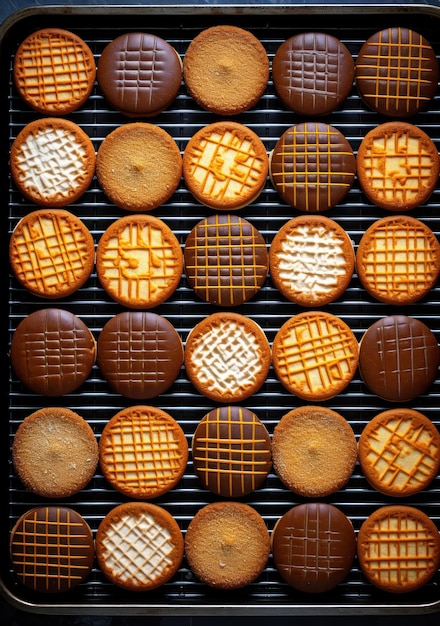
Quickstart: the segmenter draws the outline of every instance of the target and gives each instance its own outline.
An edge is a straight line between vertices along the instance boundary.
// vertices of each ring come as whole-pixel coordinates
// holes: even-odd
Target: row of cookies
[[[92,92],[96,77],[101,92],[110,106],[129,117],[152,117],[170,107],[178,94],[183,80],[189,95],[205,110],[224,116],[237,115],[253,107],[263,95],[270,77],[270,66],[268,54],[261,42],[250,32],[237,26],[217,25],[202,31],[191,41],[182,59],[175,48],[156,34],[140,32],[126,32],[107,44],[100,55],[97,66],[90,48],[77,34],[61,29],[43,29],[30,34],[19,46],[14,60],[13,75],[17,91],[30,107],[46,115],[65,115],[82,106]],[[319,32],[305,32],[290,37],[276,49],[272,64],[272,78],[277,95],[287,108],[299,114],[316,116],[325,115],[340,107],[351,91],[354,81],[365,104],[374,111],[396,118],[408,117],[427,107],[437,90],[439,71],[436,55],[430,43],[418,33],[408,28],[396,27],[375,32],[361,47],[356,62],[344,44],[335,36]]]

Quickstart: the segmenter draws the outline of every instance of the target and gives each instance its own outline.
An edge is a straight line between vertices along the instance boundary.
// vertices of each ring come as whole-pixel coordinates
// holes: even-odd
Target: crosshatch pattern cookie
[[[306,122],[293,126],[286,130],[277,142],[270,156],[270,177],[274,187],[284,202],[301,211],[316,213],[331,209],[345,199],[354,181],[356,163],[353,151],[349,143],[339,130],[322,122]]]
[[[96,66],[92,52],[86,43],[77,35],[67,30],[56,28],[49,28],[36,31],[27,37],[20,45],[14,58],[13,76],[15,84],[20,95],[30,107],[42,114],[53,115],[67,115],[83,105],[92,92],[96,75]]]
[[[216,214],[199,222],[188,235],[184,249],[184,262],[187,281],[199,297],[208,302],[222,306],[237,306],[253,297],[264,284],[268,270],[268,255],[266,243],[262,235],[249,221],[234,215]]]
[[[365,289],[376,299],[390,304],[401,305],[410,304],[419,300],[427,294],[437,281],[440,271],[440,245],[433,231],[421,221],[408,215],[387,216],[376,221],[369,227],[360,240],[356,255],[356,265],[359,278]]]

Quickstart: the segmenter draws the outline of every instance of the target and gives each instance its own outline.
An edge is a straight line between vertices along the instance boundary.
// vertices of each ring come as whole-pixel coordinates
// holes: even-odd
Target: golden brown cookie
[[[150,591],[168,582],[176,573],[183,559],[184,543],[182,533],[176,521],[166,509],[155,504],[143,502],[126,502],[112,509],[104,518],[100,524],[96,536],[96,554],[99,567],[110,582],[129,591]]]
[[[340,414],[326,407],[307,405],[292,410],[284,415],[274,430],[272,441],[272,451],[274,468],[283,484],[302,497],[315,498],[324,497],[341,489],[348,481],[352,475],[357,458],[357,443],[352,427]]]
[[[140,212],[153,210],[166,202],[173,195],[179,184],[182,174],[182,159],[179,148],[171,135],[160,127],[149,123],[136,122],[119,126],[105,137],[97,152],[96,171],[99,184],[109,199],[121,209]]]
[[[17,429],[12,446],[12,459],[14,468],[23,484],[30,490],[45,498],[64,498],[76,494],[88,484],[94,475],[98,462],[98,445],[93,430],[81,416],[69,409],[61,407],[47,407],[36,411],[26,417]]]
[[[240,502],[216,502],[207,505],[198,511],[190,523],[185,536],[185,555],[191,570],[202,582],[215,588],[228,590],[241,588],[256,580],[264,568],[268,559],[270,550],[270,538],[265,522],[257,511],[248,505]]]
[[[83,286],[90,276],[94,267],[95,257],[94,240],[88,228],[78,217],[66,210],[45,208],[34,211],[28,214],[18,222],[10,238],[9,253],[10,264],[17,279],[28,290],[38,296],[46,298],[59,298],[69,296]]]
[[[251,32],[239,27],[228,25],[217,25],[201,31],[190,43],[183,59],[183,75],[188,92],[201,107],[218,115],[231,116],[239,114],[255,105],[263,94],[269,80],[269,60],[264,46]]]
[[[99,281],[106,292],[118,303],[131,308],[153,308],[166,300],[174,293],[181,279],[183,268],[183,255],[177,238],[166,223],[150,214],[132,214],[121,218],[112,223],[103,234],[98,244],[96,255],[96,268]]]
[[[19,191],[30,200],[39,205],[50,207],[62,207],[77,201],[88,188],[94,176],[96,159],[94,147],[90,138],[78,125],[68,119],[49,117],[32,121],[22,129],[12,143],[10,155],[10,166],[12,178]]]

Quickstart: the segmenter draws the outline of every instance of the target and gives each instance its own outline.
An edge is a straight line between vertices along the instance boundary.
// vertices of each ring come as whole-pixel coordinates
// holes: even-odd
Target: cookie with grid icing
[[[355,256],[352,242],[344,229],[333,220],[321,215],[300,215],[284,224],[275,235],[270,246],[269,261],[271,277],[275,287],[288,299],[301,306],[312,307],[323,306],[337,299],[344,293],[350,282],[353,274]]]
[[[440,534],[434,522],[423,511],[411,506],[401,505],[388,505],[375,510],[361,525],[358,535],[358,558],[361,570],[369,582],[383,591],[400,594],[417,590],[427,583],[437,571],[440,565]]]
[[[94,147],[88,135],[76,124],[68,119],[49,117],[32,121],[22,129],[12,143],[10,155],[10,167],[12,178],[19,191],[30,200],[39,205],[58,208],[71,204],[80,198],[88,188],[94,176],[96,159]]]
[[[178,287],[183,272],[183,256],[178,239],[166,223],[150,214],[133,214],[121,218],[110,224],[99,240],[96,253],[96,268],[98,278],[104,290],[118,303],[131,308],[153,308],[168,299]]]
[[[356,165],[355,157],[350,144],[339,130],[322,122],[304,122],[291,127],[282,134],[271,153],[269,160],[269,174],[274,188],[285,203],[301,211],[315,213],[325,211],[344,201],[354,181]]]
[[[225,120],[204,126],[190,138],[183,155],[183,174],[188,189],[198,201],[213,209],[222,210],[236,210],[246,206],[258,198],[266,182],[268,171],[268,157],[264,144],[255,132],[242,124]]]
[[[33,508],[22,515],[13,527],[10,537],[10,555],[15,574],[20,582],[31,590],[43,593],[56,594],[71,590],[83,582],[92,570],[95,554],[94,542],[92,532],[88,524],[81,515],[69,507],[53,506],[43,506]]]
[[[356,62],[355,79],[358,90],[363,100],[369,108],[383,115],[396,118],[407,118],[426,108],[436,93],[439,76],[439,69],[435,51],[429,42],[417,32],[403,27],[391,27],[375,33],[367,39],[360,49]]]
[[[370,391],[383,399],[394,402],[407,402],[427,392],[436,379],[440,360],[439,348],[435,335],[425,323],[415,318],[399,314],[382,318],[373,323],[365,332],[360,342],[359,359],[359,372],[365,384]]]
[[[153,398],[167,391],[175,381],[180,372],[183,361],[183,346],[179,335],[173,325],[164,317],[151,312],[137,311],[125,311],[116,315],[106,322],[98,338],[97,345],[98,349],[97,362],[103,376],[113,390],[128,398],[142,400]]]
[[[18,222],[10,238],[9,257],[11,267],[18,281],[28,290],[38,296],[46,298],[67,297],[83,286],[90,276],[94,267],[95,253],[93,237],[85,224],[72,213],[63,209],[51,209],[47,208],[34,211],[28,214]]]
[[[160,496],[176,486],[185,471],[188,455],[188,446],[182,428],[172,416],[157,407],[139,405],[129,407],[120,411],[111,418],[103,430],[99,443],[99,463],[104,476],[111,486],[128,497],[138,499],[150,499]]]
[[[359,459],[362,471],[371,485],[380,492],[395,497],[406,497],[419,492],[429,485],[440,469],[440,433],[428,417],[416,410],[405,408],[394,408],[380,413],[367,423],[359,439]]]
[[[178,94],[182,80],[182,61],[175,48],[159,36],[142,32],[128,32],[117,37],[105,46],[98,61],[97,78],[100,89],[110,105],[124,115],[131,118],[154,117],[170,106]]]
[[[354,60],[346,46],[337,38],[329,34],[318,32],[306,32],[292,36],[279,46],[274,56],[272,64],[272,74],[274,86],[278,96],[286,107],[301,115],[314,116],[326,115],[341,106],[351,91],[354,75]]]
[[[166,509],[153,503],[141,502],[126,502],[115,507],[105,516],[98,528],[96,536],[96,554],[99,567],[108,580],[119,587],[131,591],[150,591],[159,587],[169,581],[177,572],[183,559],[184,543],[182,533],[176,521]]]
[[[187,280],[190,286],[202,300],[220,306],[238,306],[252,298],[264,284],[268,270],[268,254],[265,241],[258,229],[245,219],[231,214],[215,214],[200,221],[189,234],[186,240],[184,250],[184,264]]]
[[[22,483],[31,491],[45,498],[64,498],[76,494],[88,484],[94,475],[98,462],[98,444],[92,429],[85,419],[70,409],[59,407],[46,407],[38,410],[27,416],[19,426],[15,434],[12,447],[12,459],[14,468]]]
[[[346,515],[337,507],[323,502],[299,504],[290,509],[276,522],[271,539],[274,563],[283,580],[299,591],[309,593],[322,593],[332,590],[345,580],[352,568],[356,552],[356,539],[353,525]]]
[[[239,498],[259,488],[266,478],[272,466],[270,437],[266,427],[252,411],[243,407],[235,406],[221,406],[207,413],[197,426],[192,439],[192,455],[194,470],[204,487],[218,495],[231,498]]]
[[[26,388],[34,393],[46,396],[57,397],[76,391],[86,380],[91,372],[96,360],[96,344],[93,334],[84,322],[77,316],[69,311],[57,308],[46,308],[35,311],[24,318],[17,326],[12,336],[10,351],[10,358],[13,371]]]
[[[96,171],[98,182],[109,199],[120,208],[129,211],[141,212],[153,210],[169,200],[178,187],[182,174],[182,159],[179,148],[169,133],[156,125],[140,122],[134,122],[117,127],[105,137],[97,152]]]
[[[265,90],[269,77],[269,60],[264,46],[252,33],[240,27],[228,25],[216,25],[200,32],[190,43],[183,59],[183,72],[185,84],[188,92],[201,107],[218,115],[233,116],[248,110],[258,102]]]
[[[265,333],[255,321],[246,316],[234,312],[212,313],[198,323],[188,335],[185,348],[184,361],[186,372],[190,381],[199,392],[214,401],[225,403],[238,402],[246,399],[259,390],[267,377],[271,362],[271,349]]]
[[[226,590],[240,589],[256,580],[263,570],[269,557],[270,549],[270,539],[266,525],[260,514],[254,508],[244,503],[227,501],[208,504],[199,510],[190,522],[185,537],[185,555],[191,570],[202,582],[214,588]]]
[[[42,114],[59,116],[67,115],[82,106],[91,94],[93,89],[96,75],[96,66],[93,54],[91,50],[84,40],[74,33],[60,28],[46,28],[37,31],[28,36],[20,45],[14,57],[13,74],[14,83],[21,97],[34,110]]]
[[[369,131],[361,141],[356,159],[358,180],[364,193],[372,203],[386,210],[393,211],[408,211],[428,201],[437,184],[440,171],[440,160],[435,144],[425,132],[416,126],[403,121],[392,121],[383,123]]]
[[[343,320],[332,314],[321,311],[305,311],[292,317],[283,324],[275,336],[272,349],[273,366],[278,379],[287,390],[304,400],[319,401],[330,399],[343,391],[351,381],[358,365],[358,343],[353,332]]]
[[[389,304],[400,305],[412,304],[425,296],[436,283],[440,272],[440,245],[433,231],[421,221],[408,215],[397,215],[383,218],[376,221],[366,230],[359,243],[356,255],[356,265],[359,278],[366,291],[376,299]]]
[[[284,415],[274,429],[272,441],[273,468],[285,486],[300,496],[310,498],[320,498],[336,492],[346,484],[352,475],[357,459],[357,442],[352,427],[342,415],[326,407],[307,405],[292,410]]]

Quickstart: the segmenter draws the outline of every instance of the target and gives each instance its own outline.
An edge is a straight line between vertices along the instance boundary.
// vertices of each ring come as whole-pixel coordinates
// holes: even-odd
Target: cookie
[[[82,287],[89,278],[94,268],[95,252],[93,237],[86,225],[72,213],[63,209],[44,208],[33,211],[20,220],[14,229],[10,239],[9,250],[9,259],[12,270],[19,283],[32,293],[43,298],[62,298],[70,295]]]
[[[216,25],[200,32],[190,43],[183,59],[183,73],[185,84],[189,94],[202,108],[218,115],[233,116],[248,110],[257,103],[265,91],[269,77],[269,60],[264,45],[250,32],[240,27],[228,25]]]
[[[269,258],[264,238],[257,228],[243,218],[230,214],[215,214],[204,219],[197,223],[187,237],[184,248],[184,264],[187,282],[197,295],[203,300],[215,305],[230,307],[238,306],[251,299],[262,287],[267,277]]]
[[[132,213],[111,223],[101,237],[98,243],[96,255],[96,265],[97,275],[102,287],[116,302],[127,307],[138,309],[155,307],[167,300],[177,288],[181,279],[183,268],[183,255],[177,238],[166,223],[153,215]]]
[[[247,504],[239,502],[216,502],[207,505],[200,509],[191,521],[185,535],[185,555],[191,570],[202,582],[214,588],[226,590],[240,589],[256,580],[263,570],[269,557],[270,549],[270,540],[268,531],[264,521],[258,512]]]
[[[351,477],[357,460],[357,442],[352,427],[342,415],[326,407],[307,405],[292,410],[284,415],[274,429],[272,441],[272,450],[274,470],[286,487],[302,497],[317,498],[327,496],[341,489]]]
[[[203,319],[192,329],[186,340],[184,362],[187,376],[197,391],[216,402],[229,403],[245,400],[260,389],[268,374],[271,361],[271,349],[265,334],[258,324],[250,318],[235,312],[225,312],[223,313],[214,313]]]
[[[318,307],[323,306],[340,298],[347,288],[353,275],[355,255],[352,242],[344,229],[336,222],[322,215],[311,215],[307,214],[296,217],[284,224],[275,235],[270,246],[269,259],[271,278],[275,287],[289,300],[301,306],[310,307]]]
[[[96,156],[93,144],[88,135],[76,124],[68,119],[51,117],[31,121],[22,129],[12,143],[10,154],[10,168],[13,181],[17,188],[26,198],[39,205],[54,208],[63,207],[76,201],[81,197],[91,184],[95,171]]]
[[[14,83],[21,97],[32,109],[44,115],[65,116],[80,108],[86,101],[92,93],[96,76],[96,66],[93,54],[90,48],[81,37],[72,32],[59,28],[44,28],[32,33],[22,41],[14,57],[13,72]]]
[[[269,172],[271,181],[282,201],[300,211],[315,213],[329,210],[344,201],[353,184],[356,168],[355,156],[350,144],[339,130],[323,122],[304,122],[288,128],[277,141],[270,155],[269,164]]]
[[[140,122],[135,122],[119,126],[105,137],[97,152],[96,173],[99,184],[108,198],[121,209],[136,212],[151,211],[169,200],[178,187],[182,174],[182,159],[179,148],[170,134],[157,125]]]
[[[99,441],[99,462],[104,477],[111,486],[129,498],[138,499],[150,499],[160,496],[176,486],[182,477],[185,470],[188,457],[188,447],[182,428],[172,416],[157,407],[139,405],[125,408],[114,415],[105,426]]]
[[[268,171],[268,156],[263,142],[254,131],[240,123],[225,120],[213,123],[203,127],[192,136],[188,142],[183,155],[183,174],[187,188],[200,203],[217,210],[238,210],[248,205],[258,198],[266,182]]]
[[[353,332],[343,320],[332,314],[322,311],[305,311],[294,316],[286,321],[276,333],[272,348],[272,356],[274,371],[282,385],[289,391],[304,400],[315,401],[327,400],[342,392],[352,380],[358,365],[358,343]]]
[[[238,406],[222,406],[208,412],[198,424],[192,439],[192,458],[194,470],[204,487],[217,495],[228,498],[240,498],[259,488],[267,477],[272,465],[270,436],[263,422],[251,410]]]

